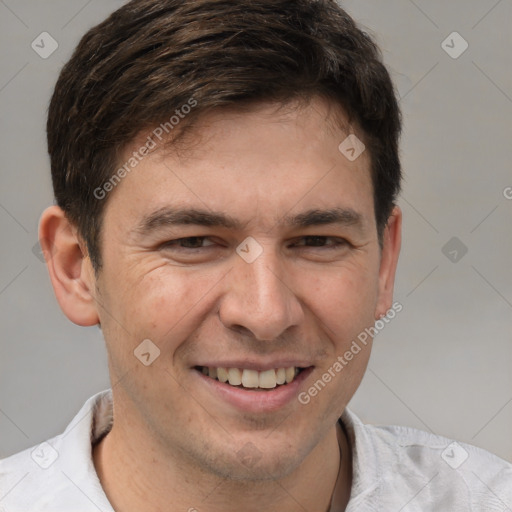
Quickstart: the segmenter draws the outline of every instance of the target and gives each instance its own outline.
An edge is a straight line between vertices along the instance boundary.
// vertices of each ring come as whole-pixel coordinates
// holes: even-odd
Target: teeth
[[[275,388],[277,384],[276,373],[275,369],[271,369],[266,371],[260,372],[259,377],[259,387],[261,388],[270,389]]]
[[[217,368],[217,377],[220,382],[224,383],[228,381],[229,380],[229,376],[227,370],[224,368]]]
[[[242,385],[247,388],[257,388],[259,385],[259,377],[258,372],[254,370],[244,369],[242,375]]]
[[[281,385],[285,383],[286,381],[286,370],[283,368],[279,368],[276,372],[276,383],[279,385]]]
[[[290,383],[294,379],[295,375],[295,368],[293,367],[288,367],[290,368],[286,368],[285,373],[286,383]]]
[[[232,368],[228,369],[228,374],[229,384],[234,386],[241,385],[242,383],[242,375],[241,371],[237,368]]]
[[[273,389],[277,386],[292,382],[299,373],[299,368],[293,367],[272,369],[259,372],[251,369],[226,368],[218,367],[220,368],[201,367],[202,373],[223,383],[228,383],[233,386],[238,386],[242,385],[244,388],[253,389],[259,388],[264,389]]]

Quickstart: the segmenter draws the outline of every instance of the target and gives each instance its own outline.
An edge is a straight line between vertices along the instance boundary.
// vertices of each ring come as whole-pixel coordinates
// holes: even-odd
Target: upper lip
[[[249,359],[237,360],[233,360],[211,361],[194,364],[193,367],[199,366],[213,368],[234,368],[255,370],[260,372],[272,369],[285,368],[291,367],[306,368],[312,366],[311,362],[306,360],[299,360],[295,358],[285,358],[281,359],[274,359],[271,361],[258,361]]]

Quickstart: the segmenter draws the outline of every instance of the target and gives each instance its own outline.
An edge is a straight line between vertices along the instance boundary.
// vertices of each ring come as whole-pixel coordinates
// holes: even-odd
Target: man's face
[[[245,113],[219,112],[206,116],[196,128],[197,144],[178,155],[157,150],[146,157],[114,190],[105,209],[102,240],[103,268],[97,282],[97,308],[108,349],[117,421],[152,439],[171,457],[178,455],[202,468],[224,476],[274,478],[291,472],[332,428],[360,383],[370,355],[370,342],[305,405],[297,397],[308,391],[349,348],[359,333],[374,323],[382,291],[379,279],[380,253],[375,222],[369,156],[366,151],[352,163],[337,148],[347,135],[327,122],[328,104],[316,99],[307,108],[276,112],[276,106],[263,105]],[[269,386],[259,390],[236,387],[204,374],[202,368],[229,368],[230,380],[235,383],[239,370],[247,385]],[[147,367],[133,354],[144,339],[159,347],[160,355]],[[282,379],[282,368],[299,367],[301,371],[291,383],[276,386],[275,378]],[[143,344],[146,363],[157,353]],[[180,215],[182,210],[201,211],[208,215]],[[327,211],[339,213],[337,218],[317,214]],[[126,150],[126,161],[138,146]],[[220,221],[219,215],[230,221],[226,226]],[[254,461],[246,467],[242,459]],[[267,371],[262,375],[248,370]]]

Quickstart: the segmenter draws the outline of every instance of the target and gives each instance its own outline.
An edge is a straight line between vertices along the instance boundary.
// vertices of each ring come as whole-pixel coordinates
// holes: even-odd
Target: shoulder
[[[365,494],[379,495],[382,502],[394,506],[405,507],[403,511],[426,510],[471,510],[504,511],[512,508],[512,464],[483,449],[418,429],[400,426],[384,426],[363,424],[351,410],[346,410],[340,420],[347,430],[353,450],[353,468],[356,494]]]
[[[103,429],[109,418],[105,404],[109,403],[110,395],[108,390],[90,397],[63,433],[0,461],[0,511],[17,512],[53,512],[68,511],[71,504],[75,512],[82,512],[100,509],[106,511],[112,510],[105,497],[95,471],[92,456],[92,441],[95,435],[95,427],[101,419],[100,414],[103,413]]]

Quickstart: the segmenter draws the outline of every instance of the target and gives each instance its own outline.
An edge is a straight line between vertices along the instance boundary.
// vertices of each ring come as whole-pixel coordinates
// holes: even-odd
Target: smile
[[[291,383],[305,368],[293,367],[271,369],[260,371],[249,369],[196,366],[195,369],[201,372],[206,376],[214,380],[225,383],[237,388],[257,390],[271,390]]]

